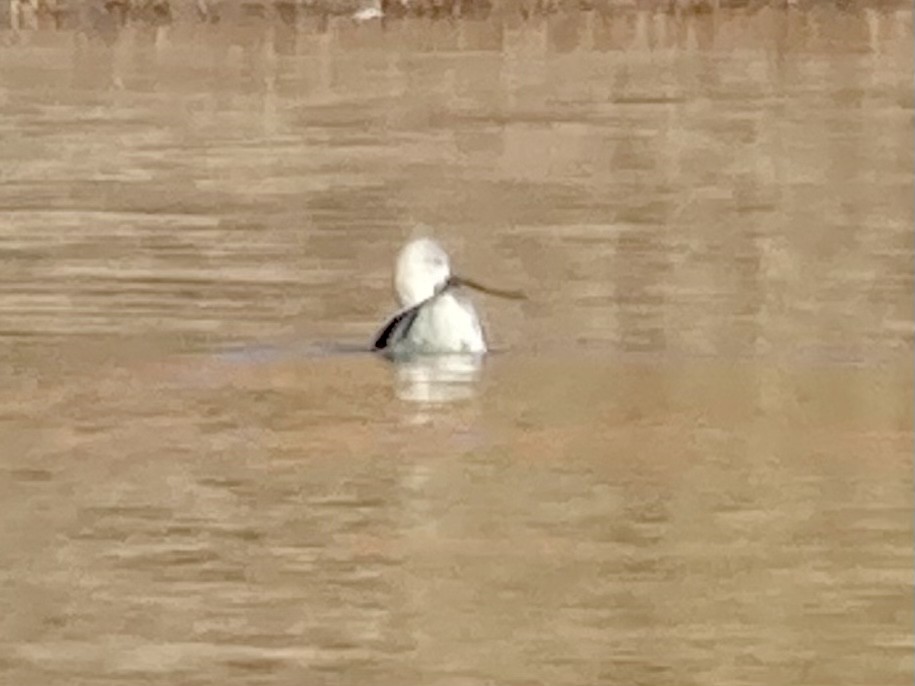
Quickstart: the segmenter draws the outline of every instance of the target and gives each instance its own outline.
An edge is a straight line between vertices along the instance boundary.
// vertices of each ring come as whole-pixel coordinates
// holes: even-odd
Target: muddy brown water
[[[507,684],[824,684],[912,683],[913,36],[911,11],[811,11],[684,17],[642,14],[557,16],[526,21],[333,23],[326,32],[222,27],[125,32],[113,45],[65,33],[24,34],[0,48],[0,678],[3,684]],[[421,223],[431,227],[467,275],[529,293],[523,304],[478,298],[495,352],[479,370],[432,364],[401,368],[353,351],[394,308],[390,282],[393,254]]]

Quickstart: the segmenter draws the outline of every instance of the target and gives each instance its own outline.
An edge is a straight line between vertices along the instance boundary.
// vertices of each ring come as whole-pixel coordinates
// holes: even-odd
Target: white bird
[[[378,1],[368,6],[360,9],[352,14],[352,20],[358,23],[365,22],[375,19],[382,19],[384,16],[380,1]]]
[[[487,350],[484,333],[477,313],[472,303],[462,291],[464,286],[500,297],[519,299],[525,297],[520,293],[489,288],[478,283],[452,274],[448,255],[434,239],[422,238],[410,242],[401,251],[396,262],[394,283],[396,294],[403,309],[393,316],[375,337],[372,346],[374,350],[392,357],[402,357],[423,354],[484,354]]]

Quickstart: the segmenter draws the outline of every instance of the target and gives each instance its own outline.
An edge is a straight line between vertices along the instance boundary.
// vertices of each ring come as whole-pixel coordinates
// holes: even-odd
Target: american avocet
[[[521,293],[490,288],[471,280],[452,274],[448,255],[434,239],[422,238],[410,242],[401,251],[396,262],[394,283],[397,296],[403,309],[392,317],[375,337],[372,347],[376,351],[395,357],[423,354],[484,354],[487,348],[480,320],[472,303],[462,289],[471,288],[499,297],[521,299],[525,296]]]

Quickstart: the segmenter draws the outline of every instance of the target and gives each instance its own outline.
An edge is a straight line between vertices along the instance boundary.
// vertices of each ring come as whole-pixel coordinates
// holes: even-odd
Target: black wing
[[[375,337],[372,346],[373,351],[381,352],[387,350],[389,346],[393,341],[395,332],[405,335],[416,320],[420,308],[423,302],[410,308],[404,310],[396,314],[389,320]]]

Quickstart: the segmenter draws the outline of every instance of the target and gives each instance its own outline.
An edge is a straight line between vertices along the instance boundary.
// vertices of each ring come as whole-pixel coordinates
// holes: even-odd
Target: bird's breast
[[[414,322],[407,334],[411,344],[418,352],[433,353],[482,353],[487,351],[481,324],[473,304],[467,299],[456,293],[445,293],[423,304]]]

